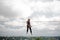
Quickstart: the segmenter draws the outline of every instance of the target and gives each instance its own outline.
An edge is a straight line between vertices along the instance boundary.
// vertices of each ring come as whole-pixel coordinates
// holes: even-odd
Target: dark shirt
[[[31,22],[27,21],[27,25],[30,25],[30,23]]]
[[[27,21],[27,27],[31,28],[30,27],[30,23],[31,22]]]

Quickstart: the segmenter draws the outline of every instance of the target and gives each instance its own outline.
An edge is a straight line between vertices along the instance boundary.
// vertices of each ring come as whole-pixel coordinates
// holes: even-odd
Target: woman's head
[[[30,21],[30,19],[27,20]]]

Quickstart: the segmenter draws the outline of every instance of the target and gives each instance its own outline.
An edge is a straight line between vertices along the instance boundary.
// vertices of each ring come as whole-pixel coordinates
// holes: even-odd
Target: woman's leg
[[[28,32],[28,26],[27,28],[27,34]]]
[[[32,35],[32,29],[30,27],[30,32]]]

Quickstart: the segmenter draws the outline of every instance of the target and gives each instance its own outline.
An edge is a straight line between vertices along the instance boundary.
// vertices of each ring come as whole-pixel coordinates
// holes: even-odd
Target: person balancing
[[[31,27],[32,27],[30,23],[30,19],[28,19],[27,22],[27,34],[29,29],[30,31],[31,35],[32,34],[32,30]]]

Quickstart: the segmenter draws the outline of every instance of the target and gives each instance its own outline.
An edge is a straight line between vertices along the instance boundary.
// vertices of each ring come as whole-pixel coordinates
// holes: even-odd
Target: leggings
[[[30,29],[30,33],[32,34],[32,30],[31,27],[27,27],[27,32],[28,34],[28,29]]]

